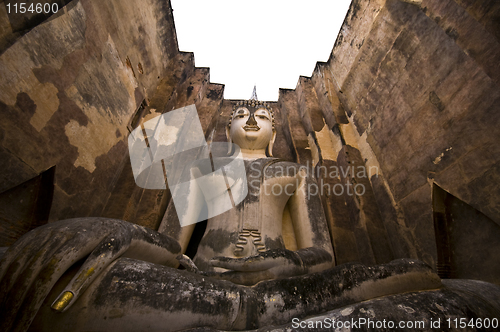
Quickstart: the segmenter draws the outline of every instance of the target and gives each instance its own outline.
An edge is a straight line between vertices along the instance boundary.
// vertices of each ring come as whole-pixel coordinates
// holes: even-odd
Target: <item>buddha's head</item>
[[[273,110],[267,103],[255,100],[240,101],[234,106],[229,123],[226,130],[228,141],[237,144],[241,149],[252,150],[258,150],[265,149],[268,156],[272,156],[272,149],[276,134]]]

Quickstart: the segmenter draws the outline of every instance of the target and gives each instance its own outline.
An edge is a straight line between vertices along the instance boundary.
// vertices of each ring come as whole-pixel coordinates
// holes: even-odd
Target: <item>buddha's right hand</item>
[[[88,256],[75,276],[53,304],[52,309],[63,312],[77,299],[105,268],[120,256],[126,256],[164,265],[177,266],[176,258],[181,250],[179,243],[172,238],[154,231],[121,220],[102,218],[78,218],[51,223],[33,230],[24,235],[5,253],[0,262],[0,330],[5,331],[13,330],[20,331],[27,329],[46,296],[57,281],[74,263]]]

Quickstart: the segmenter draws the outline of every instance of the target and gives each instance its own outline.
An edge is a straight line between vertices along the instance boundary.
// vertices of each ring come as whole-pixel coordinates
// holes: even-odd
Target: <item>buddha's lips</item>
[[[242,128],[246,131],[256,131],[260,130],[260,127],[251,125],[249,125],[251,126],[247,125]]]

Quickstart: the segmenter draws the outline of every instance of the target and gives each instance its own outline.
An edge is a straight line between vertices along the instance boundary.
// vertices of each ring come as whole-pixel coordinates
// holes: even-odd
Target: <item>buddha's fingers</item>
[[[89,255],[96,246],[101,246],[97,242],[99,238],[94,241],[87,242],[87,237],[82,235],[82,239],[75,239],[80,237],[78,233],[72,241],[68,241],[65,245],[60,248],[57,253],[52,256],[50,261],[39,274],[37,279],[32,285],[26,294],[25,299],[17,314],[19,322],[16,326],[26,325],[23,329],[18,329],[21,331],[28,328],[45,298],[59,278],[75,263]],[[81,243],[83,239],[84,243],[75,251],[75,243]]]
[[[59,221],[36,228],[25,234],[12,245],[5,253],[0,261],[0,285],[5,286],[4,278],[16,279],[18,274],[22,272],[23,268],[30,265],[38,256],[40,252],[40,248],[47,248],[47,250],[54,246],[59,246],[61,243],[61,236],[72,236],[71,228],[74,226],[67,222]]]
[[[10,290],[20,274],[21,274],[30,263],[41,257],[44,254],[48,254],[48,250],[46,250],[54,241],[54,237],[51,231],[42,234],[38,234],[34,231],[31,231],[27,237],[29,241],[18,241],[7,250],[0,262],[0,299],[5,299],[6,295]],[[38,235],[39,242],[39,246],[33,246],[33,241],[34,235]],[[23,237],[21,240],[25,240]]]
[[[54,222],[37,228],[25,234],[9,248],[0,261],[0,283],[1,287],[5,286],[4,278],[16,279],[18,274],[21,273],[22,269],[32,264],[31,262],[36,261],[37,255],[40,251],[40,248],[48,248],[61,245],[61,236],[70,237],[74,236],[77,232],[92,232],[92,228],[99,224],[103,224],[104,218],[83,218],[81,219],[73,219]],[[85,227],[80,226],[82,220],[86,223]],[[104,230],[98,234],[106,235]]]
[[[4,298],[5,293],[9,291],[13,283],[17,281],[20,274],[28,269],[34,278],[38,274],[36,268],[40,269],[42,262],[56,252],[61,245],[68,241],[72,241],[75,250],[79,250],[81,246],[90,243],[99,243],[100,240],[107,235],[110,229],[105,227],[99,227],[108,220],[101,218],[83,218],[81,219],[73,219],[55,222],[43,226],[35,229],[25,234],[9,248],[0,261],[0,299]],[[78,233],[82,236],[75,237]],[[97,233],[96,229],[101,229]],[[87,234],[87,238],[83,237]]]
[[[53,303],[52,308],[57,311],[63,312],[68,309],[100,274],[106,268],[115,260],[122,256],[134,258],[161,264],[178,264],[175,258],[180,253],[181,248],[177,241],[169,237],[143,227],[125,222],[118,222],[111,234],[100,242],[91,253],[77,273]]]
[[[49,244],[45,241],[40,249],[38,247],[36,252],[32,252],[31,248],[27,247],[12,252],[13,257],[8,257],[5,268],[6,272],[0,283],[0,330],[5,331],[9,331],[13,327],[17,312],[23,301],[28,288],[35,279],[38,274],[38,270],[36,265],[41,266],[36,260],[42,260],[52,254],[48,249]],[[20,264],[15,260],[16,254],[30,251],[30,256],[22,255],[22,261],[29,264]]]
[[[0,308],[10,311],[15,311],[22,302],[26,292],[50,258],[70,237],[64,233],[59,233],[52,235],[49,230],[50,238],[43,242],[41,246],[32,244],[30,245],[26,243],[24,248],[13,253],[13,257],[9,257],[6,268],[6,272],[1,281],[0,294]]]
[[[132,239],[129,251],[127,251],[124,256],[173,267],[178,267],[178,262],[177,257],[181,252],[181,247],[178,241],[169,236],[165,235],[144,227],[130,224],[132,228]]]
[[[119,231],[108,236],[101,241],[90,254],[82,266],[70,282],[61,293],[54,302],[51,307],[57,311],[62,312],[69,308],[99,275],[107,267],[115,260],[130,248],[131,236],[127,232]]]
[[[107,267],[126,252],[133,257],[164,264],[177,264],[175,258],[181,251],[180,245],[170,237],[124,221],[104,218],[80,218],[51,223],[25,235],[6,253],[2,260],[0,286],[0,331],[8,331],[12,329],[23,330],[28,328],[45,298],[59,278],[75,263],[88,256],[77,274],[54,303],[52,308],[62,311],[77,299],[99,275]]]
[[[3,277],[0,281],[0,330],[8,331],[14,328],[20,330],[27,329],[43,301],[55,283],[69,267],[91,253],[96,247],[112,230],[117,228],[119,222],[115,220],[102,218],[81,218],[54,222],[36,229],[26,234],[10,248],[2,261],[2,271]]]
[[[43,301],[52,287],[62,274],[73,264],[90,253],[91,250],[95,247],[96,243],[85,243],[86,237],[82,234],[63,231],[55,234],[51,236],[50,241],[46,241],[42,247],[38,246],[38,251],[32,255],[25,265],[20,270],[15,272],[15,277],[7,280],[7,275],[3,278],[2,283],[4,294],[0,307],[0,312],[2,312],[2,318],[0,325],[3,331],[9,331],[10,329],[22,331],[27,329]],[[16,262],[11,263],[14,265],[20,263]],[[98,237],[95,241],[99,241]]]

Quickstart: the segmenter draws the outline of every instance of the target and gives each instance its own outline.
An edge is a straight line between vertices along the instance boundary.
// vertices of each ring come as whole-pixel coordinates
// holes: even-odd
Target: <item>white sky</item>
[[[249,99],[255,83],[259,100],[277,101],[279,88],[295,88],[300,75],[311,76],[317,61],[327,61],[350,4],[351,0],[311,0],[307,1],[287,0],[171,0],[180,51],[194,52],[196,67],[210,67],[210,82],[225,84],[224,99]]]

